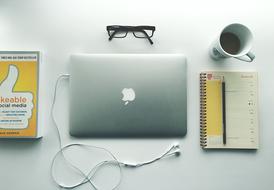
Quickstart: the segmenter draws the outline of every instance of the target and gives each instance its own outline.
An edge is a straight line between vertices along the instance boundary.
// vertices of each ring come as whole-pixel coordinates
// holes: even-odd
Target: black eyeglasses
[[[132,32],[135,37],[138,38],[146,38],[149,40],[150,44],[153,44],[153,41],[151,40],[151,36],[152,38],[155,31],[155,26],[125,26],[115,25],[111,25],[106,27],[109,36],[109,40],[111,40],[114,38],[124,38],[127,36],[128,32]]]

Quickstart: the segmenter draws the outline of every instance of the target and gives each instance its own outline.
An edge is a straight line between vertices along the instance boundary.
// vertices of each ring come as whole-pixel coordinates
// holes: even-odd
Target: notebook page
[[[221,90],[221,81],[219,80],[207,80],[206,83],[206,90],[207,88],[206,97],[206,102],[207,106],[206,108],[206,112],[207,122],[206,120],[207,126],[207,144],[218,145],[222,143],[222,115]]]

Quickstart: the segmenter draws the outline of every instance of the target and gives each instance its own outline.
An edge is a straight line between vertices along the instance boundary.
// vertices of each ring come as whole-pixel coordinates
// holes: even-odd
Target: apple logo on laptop
[[[124,88],[122,91],[123,98],[122,99],[125,103],[126,106],[129,102],[134,100],[135,98],[135,91],[131,88]]]

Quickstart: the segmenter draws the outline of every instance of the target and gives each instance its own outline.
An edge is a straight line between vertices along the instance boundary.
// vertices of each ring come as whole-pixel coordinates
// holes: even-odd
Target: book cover
[[[38,98],[39,72],[39,59],[40,53],[32,51],[31,52],[13,51],[6,51],[4,52],[0,52],[0,138],[37,138],[41,136],[38,130]]]

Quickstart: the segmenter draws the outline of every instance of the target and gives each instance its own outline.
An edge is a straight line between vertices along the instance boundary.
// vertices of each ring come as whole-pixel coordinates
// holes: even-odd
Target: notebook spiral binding
[[[206,99],[206,73],[201,73],[200,76],[200,145],[203,149],[204,148],[207,146],[207,132],[206,128],[207,123],[206,118],[206,108],[207,104]]]

